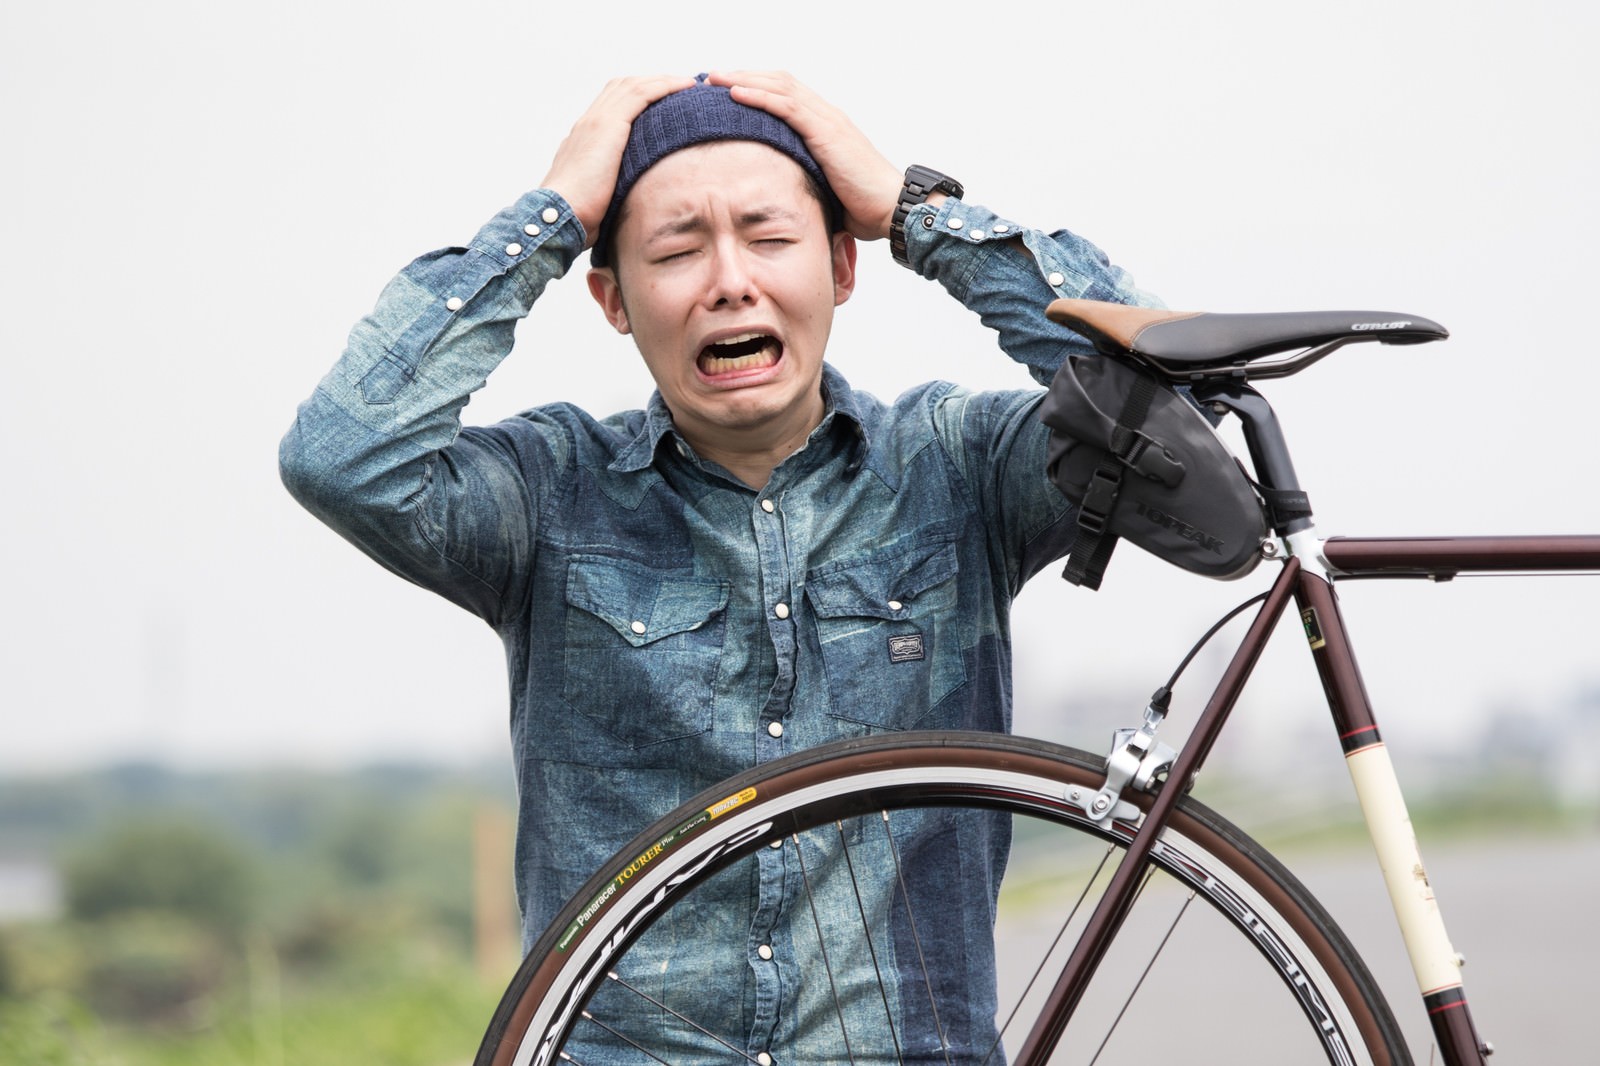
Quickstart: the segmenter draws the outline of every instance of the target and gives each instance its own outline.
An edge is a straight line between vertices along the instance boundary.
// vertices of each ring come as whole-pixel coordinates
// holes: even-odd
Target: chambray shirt
[[[284,483],[308,509],[384,566],[481,616],[503,640],[510,679],[513,750],[520,797],[515,869],[526,946],[605,860],[648,823],[724,777],[820,742],[910,728],[1008,729],[1011,700],[1010,603],[1025,580],[1070,547],[1076,514],[1045,476],[1046,432],[1035,416],[1041,389],[977,393],[946,383],[918,385],[890,404],[853,390],[834,367],[824,367],[825,418],[758,491],[698,455],[677,433],[658,393],[645,408],[598,419],[566,403],[538,407],[490,427],[461,427],[460,408],[512,348],[514,328],[551,280],[565,274],[583,249],[584,231],[559,195],[535,190],[489,221],[467,247],[433,251],[402,270],[351,334],[346,352],[301,409],[280,450]],[[752,1057],[771,1051],[780,1063],[833,1061],[839,1023],[827,981],[812,972],[814,928],[793,843],[759,854],[755,873],[718,877],[684,916],[671,916],[630,970],[657,996],[736,1035]],[[907,224],[910,261],[998,331],[1001,347],[1042,383],[1082,341],[1042,315],[1056,295],[1151,304],[1095,246],[1066,232],[1045,235],[953,198],[913,210]],[[954,1061],[982,1059],[993,1038],[993,909],[1010,837],[1004,818],[933,813],[895,833],[921,923]],[[943,1061],[902,920],[881,954],[907,1060]],[[848,1020],[881,1027],[883,1006],[866,952],[832,960]],[[668,1018],[655,1018],[656,1035],[681,1040],[690,1059],[712,1057]],[[869,840],[856,868],[893,871],[893,858]],[[868,907],[889,911],[890,875],[867,883]],[[811,880],[840,858],[825,849],[803,856]],[[593,1046],[582,1062],[621,1059]]]

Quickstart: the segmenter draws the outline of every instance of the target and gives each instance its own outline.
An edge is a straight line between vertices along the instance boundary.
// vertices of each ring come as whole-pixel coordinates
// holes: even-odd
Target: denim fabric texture
[[[758,492],[693,453],[657,394],[645,408],[598,419],[565,403],[537,407],[493,426],[462,428],[458,413],[512,346],[514,330],[550,281],[566,273],[585,246],[583,229],[561,197],[536,189],[490,221],[468,246],[425,254],[400,273],[352,333],[344,355],[302,407],[280,450],[284,483],[307,508],[385,567],[481,616],[503,640],[511,685],[510,727],[520,800],[515,866],[526,946],[597,867],[648,823],[726,776],[820,742],[908,728],[1009,729],[1011,697],[1010,603],[1025,581],[1069,548],[1076,514],[1045,477],[1046,429],[1035,419],[1042,389],[976,393],[948,383],[920,384],[889,404],[853,390],[831,365],[824,368],[826,414],[804,448],[779,465]],[[750,1055],[784,1047],[780,1062],[833,1062],[838,1019],[825,982],[801,978],[815,934],[792,844],[759,855],[759,877],[720,878],[706,895],[721,905],[685,915],[634,972],[669,1004],[681,1000],[746,1039]],[[1001,348],[1044,384],[1066,354],[1089,346],[1042,314],[1058,295],[1152,304],[1096,247],[1070,233],[1029,230],[957,199],[914,209],[907,223],[911,263],[998,331]],[[981,1059],[993,1037],[992,915],[1010,835],[1003,819],[936,813],[898,833],[918,904],[939,919],[923,936],[939,984],[966,991],[942,1018],[955,1062]],[[883,1010],[865,957],[834,960],[849,1011]],[[906,1061],[946,1060],[907,1009]],[[887,871],[868,904],[890,911]],[[812,874],[839,856],[806,853]],[[606,1048],[590,1048],[583,1062],[615,1061]],[[888,949],[891,985],[901,978],[894,946]],[[867,866],[892,871],[887,853]]]

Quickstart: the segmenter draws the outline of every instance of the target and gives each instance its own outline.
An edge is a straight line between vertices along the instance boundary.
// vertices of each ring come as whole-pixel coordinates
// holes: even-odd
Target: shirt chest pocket
[[[712,727],[714,697],[724,638],[728,587],[725,582],[692,576],[663,574],[636,563],[603,557],[575,557],[568,567],[564,696],[567,705],[635,748],[704,733]]]
[[[879,554],[861,562],[811,575],[804,586],[816,620],[817,635],[833,716],[880,728],[900,730],[919,726],[937,704],[967,680],[956,608],[958,563],[954,543],[946,541],[919,544],[907,551]]]

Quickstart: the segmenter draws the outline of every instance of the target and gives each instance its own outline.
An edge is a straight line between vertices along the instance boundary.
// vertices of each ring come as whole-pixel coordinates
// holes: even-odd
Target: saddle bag
[[[1245,470],[1193,403],[1153,375],[1108,355],[1070,355],[1057,371],[1038,415],[1050,430],[1048,475],[1057,488],[1079,508],[1078,530],[1062,577],[1075,584],[1097,590],[1119,536],[1183,570],[1226,581],[1246,575],[1260,560],[1260,544],[1269,531],[1266,511]]]

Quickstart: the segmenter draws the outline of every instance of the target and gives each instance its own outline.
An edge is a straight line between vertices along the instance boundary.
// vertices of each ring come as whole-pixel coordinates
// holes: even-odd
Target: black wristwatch
[[[930,168],[919,165],[912,165],[905,170],[904,183],[890,223],[890,247],[893,258],[900,264],[909,268],[904,223],[911,209],[925,202],[931,193],[940,192],[959,198],[963,196],[964,190],[962,184],[957,180]]]

